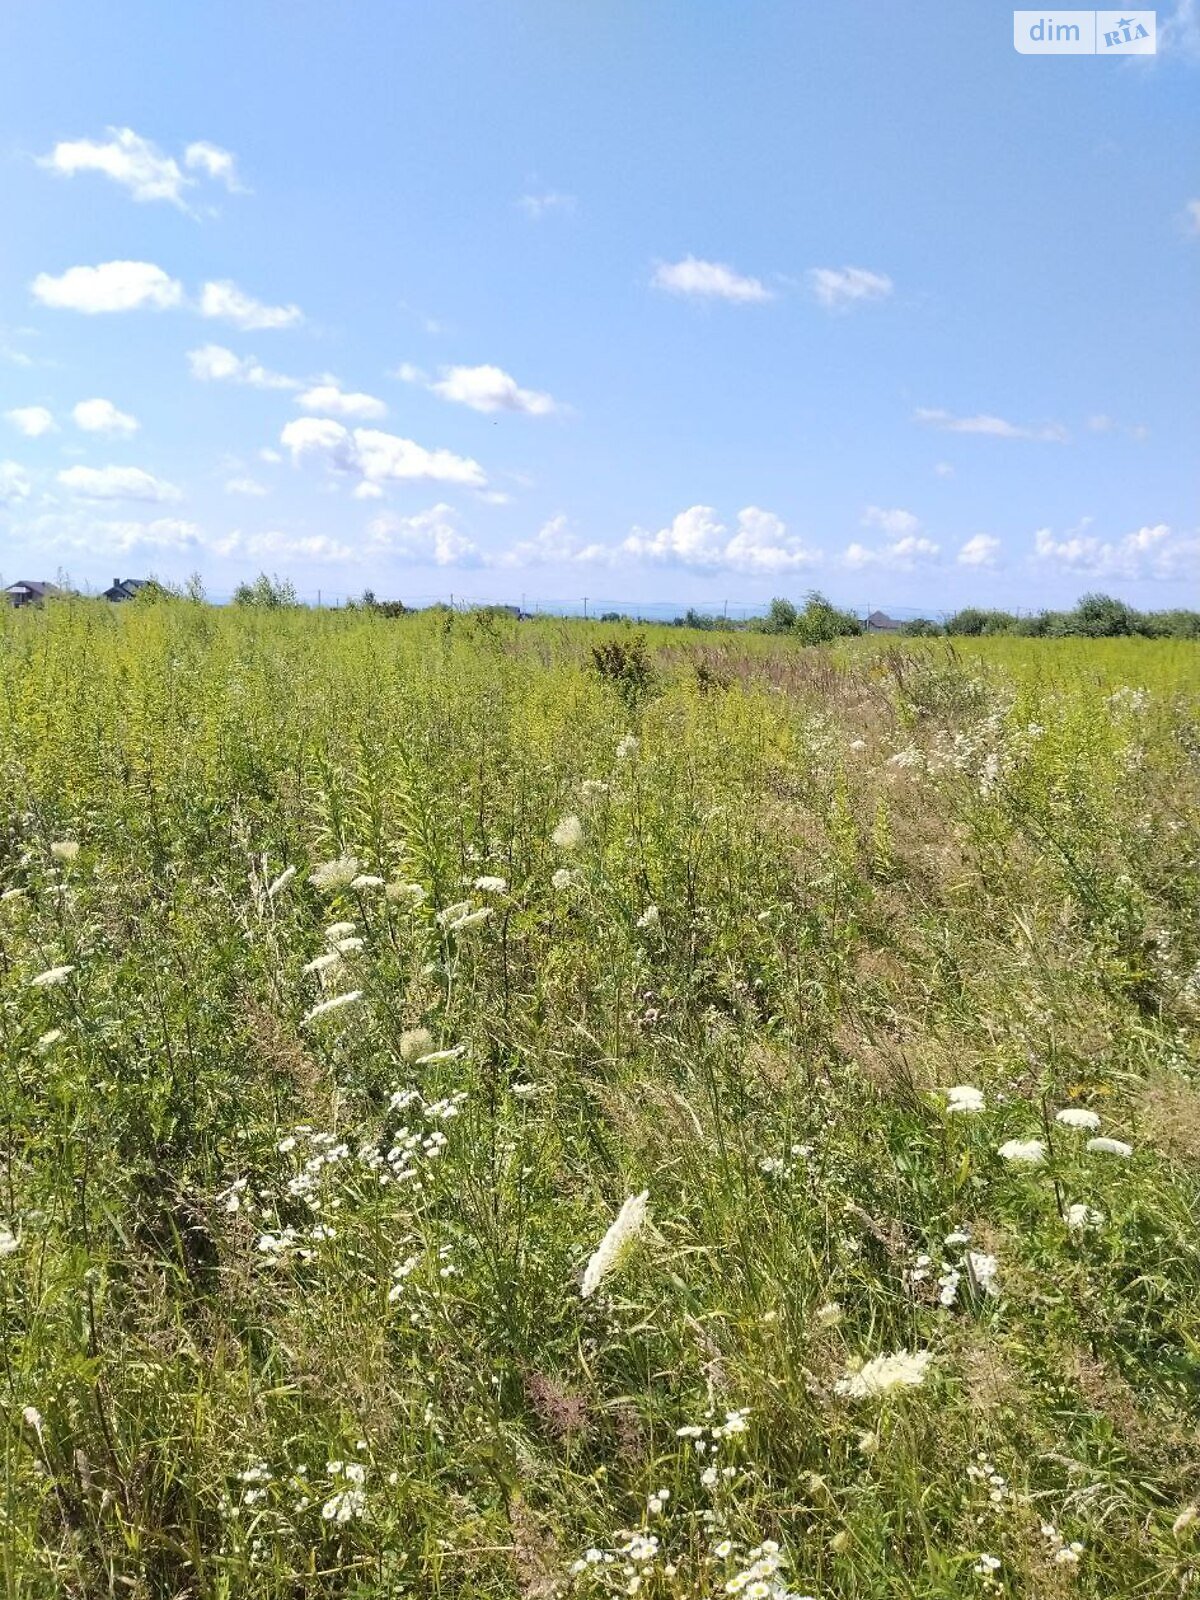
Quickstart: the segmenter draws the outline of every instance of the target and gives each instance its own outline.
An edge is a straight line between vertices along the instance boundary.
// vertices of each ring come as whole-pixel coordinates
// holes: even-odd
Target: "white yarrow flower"
[[[1037,1165],[1045,1161],[1047,1150],[1046,1143],[1037,1139],[1025,1140],[1008,1140],[998,1148],[998,1153],[1002,1159],[1016,1164]]]
[[[975,1113],[985,1111],[985,1098],[983,1092],[976,1087],[969,1085],[956,1085],[943,1090],[947,1100],[946,1110],[948,1114],[957,1113]]]
[[[359,862],[354,856],[342,856],[317,865],[308,878],[309,883],[320,891],[332,891],[349,886],[359,874]]]
[[[581,1297],[586,1299],[592,1295],[606,1276],[617,1267],[647,1223],[648,1217],[648,1189],[627,1199],[587,1264],[581,1284]]]
[[[65,1036],[63,1030],[59,1028],[54,1028],[42,1034],[36,1042],[35,1048],[39,1054],[45,1054]]]
[[[562,818],[551,834],[551,841],[559,849],[570,851],[577,849],[582,845],[584,837],[583,826],[578,815],[571,813]]]
[[[321,973],[332,967],[336,967],[342,965],[342,959],[338,952],[334,950],[321,954],[306,964],[302,970],[307,974]]]
[[[379,889],[385,887],[385,880],[380,876],[372,874],[359,874],[350,882],[350,887],[354,890],[359,891]]]
[[[508,887],[507,880],[500,876],[492,875],[484,875],[474,879],[474,887],[477,892],[504,893]]]
[[[1101,1118],[1096,1112],[1085,1108],[1069,1107],[1057,1111],[1055,1121],[1069,1128],[1093,1130],[1100,1126]]]
[[[923,1384],[933,1358],[930,1351],[911,1352],[903,1349],[894,1353],[876,1356],[858,1367],[850,1369],[835,1385],[836,1392],[852,1398],[867,1398],[884,1396],[904,1387],[916,1387]]]
[[[326,1000],[311,1009],[302,1020],[301,1025],[304,1026],[322,1016],[357,1001],[362,998],[362,991],[349,991]]]
[[[76,969],[74,965],[67,964],[48,969],[30,980],[30,987],[45,988],[63,984],[66,980]]]
[[[1112,1154],[1124,1158],[1132,1156],[1134,1146],[1124,1141],[1108,1137],[1097,1137],[1088,1140],[1085,1147],[1088,1152]]]
[[[966,1257],[970,1277],[979,1291],[988,1296],[998,1296],[1000,1292],[997,1282],[999,1263],[994,1255],[968,1250]]]

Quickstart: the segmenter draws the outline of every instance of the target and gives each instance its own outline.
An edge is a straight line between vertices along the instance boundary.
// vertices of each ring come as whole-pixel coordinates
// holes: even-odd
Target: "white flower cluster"
[[[388,1106],[393,1113],[409,1115],[410,1120],[395,1129],[391,1135],[367,1144],[360,1151],[360,1159],[367,1168],[375,1174],[380,1187],[410,1183],[419,1189],[421,1162],[439,1159],[448,1145],[448,1137],[440,1125],[452,1120],[459,1114],[466,1097],[465,1091],[427,1103],[417,1089],[407,1089],[393,1093]],[[435,1126],[418,1127],[409,1125],[418,1119]]]
[[[326,1464],[333,1491],[322,1507],[321,1515],[324,1520],[342,1524],[365,1516],[367,1507],[364,1487],[366,1470],[361,1463],[353,1462],[331,1461]]]
[[[648,1218],[648,1190],[644,1191],[626,1200],[589,1260],[583,1274],[580,1291],[582,1298],[589,1298],[605,1278],[619,1266],[646,1225]]]
[[[1041,1532],[1051,1549],[1054,1563],[1060,1566],[1076,1566],[1084,1552],[1084,1545],[1078,1541],[1067,1542],[1052,1523],[1041,1523]]]
[[[851,1366],[835,1386],[835,1392],[853,1399],[880,1398],[907,1387],[916,1387],[923,1384],[933,1357],[930,1351],[911,1352],[903,1348],[897,1352],[879,1355],[857,1366]]]

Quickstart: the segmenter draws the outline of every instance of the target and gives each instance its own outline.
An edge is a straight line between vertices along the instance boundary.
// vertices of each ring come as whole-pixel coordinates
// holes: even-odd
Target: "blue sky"
[[[1159,55],[1148,59],[1019,56],[1010,9],[979,0],[916,8],[874,3],[498,0],[210,5],[13,0],[0,25],[0,176],[8,221],[0,265],[0,566],[5,582],[67,570],[76,583],[103,586],[115,575],[201,573],[214,596],[261,569],[290,576],[303,594],[490,598],[538,603],[750,605],[817,586],[841,602],[937,610],[970,601],[1036,608],[1100,587],[1151,607],[1199,601],[1200,10],[1189,0],[1159,11]]]

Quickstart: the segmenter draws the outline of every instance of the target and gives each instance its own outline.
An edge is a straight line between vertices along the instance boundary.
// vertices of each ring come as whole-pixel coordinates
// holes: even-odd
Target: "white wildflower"
[[[1101,1118],[1096,1112],[1086,1108],[1071,1107],[1058,1110],[1055,1118],[1056,1122],[1070,1128],[1092,1130],[1096,1129],[1100,1126]]]
[[[515,1098],[522,1099],[530,1099],[538,1097],[544,1092],[542,1086],[532,1082],[518,1082],[510,1085],[510,1091]]]
[[[446,907],[437,914],[437,922],[443,927],[450,927],[457,923],[464,917],[470,913],[471,906],[469,901],[460,901]]]
[[[555,890],[561,892],[567,890],[576,882],[577,876],[575,872],[565,867],[560,867],[552,874],[551,883]]]
[[[999,1559],[987,1553],[983,1553],[979,1557],[974,1568],[977,1575],[984,1576],[989,1576],[1000,1569],[1001,1563]]]
[[[580,796],[586,803],[597,799],[608,792],[609,785],[602,780],[590,778],[583,781],[580,786]]]
[[[6,1226],[0,1226],[0,1257],[6,1257],[16,1252],[19,1247],[19,1241],[16,1235]]]
[[[364,947],[364,941],[361,937],[351,936],[337,940],[335,948],[336,952],[342,956],[352,955],[361,952]]]
[[[903,1349],[894,1353],[876,1356],[857,1368],[849,1370],[835,1385],[836,1392],[852,1398],[863,1398],[883,1396],[902,1388],[920,1386],[924,1381],[933,1355],[928,1351],[911,1352]]]
[[[28,1405],[23,1408],[22,1415],[23,1421],[40,1436],[43,1426],[43,1417],[39,1410],[33,1405]]]
[[[1184,1508],[1172,1523],[1172,1532],[1177,1538],[1200,1519],[1200,1506],[1194,1503]]]
[[[56,860],[66,863],[72,863],[78,856],[80,848],[78,842],[71,840],[62,840],[51,843],[50,848],[51,854]]]
[[[404,1031],[401,1035],[399,1043],[399,1053],[406,1062],[418,1060],[432,1050],[434,1042],[433,1036],[427,1028],[420,1027]]]
[[[483,875],[474,880],[475,891],[501,894],[507,891],[508,885],[507,880],[501,876],[489,875]]]
[[[492,916],[494,907],[486,906],[465,913],[454,920],[445,923],[445,930],[449,933],[460,933],[468,931],[480,925]]]
[[[946,1109],[948,1114],[957,1113],[976,1113],[985,1110],[985,1098],[983,1092],[976,1087],[964,1084],[950,1087],[942,1091],[947,1099]]]
[[[385,887],[385,880],[380,876],[373,874],[359,874],[350,882],[350,887],[354,890],[359,891],[380,889]]]
[[[393,902],[404,901],[415,907],[423,903],[427,897],[427,892],[422,885],[416,883],[396,881],[386,884],[385,895],[388,900]]]
[[[30,987],[45,988],[63,984],[66,980],[76,969],[74,965],[68,964],[51,968],[41,973],[30,980]]]
[[[586,1299],[593,1294],[605,1277],[617,1267],[648,1221],[648,1189],[627,1199],[587,1264],[581,1284],[581,1296]]]
[[[324,937],[328,943],[335,944],[340,940],[354,934],[358,926],[354,921],[344,920],[333,923],[326,928]]]
[[[319,864],[309,876],[308,881],[318,890],[331,892],[348,886],[359,873],[359,862],[354,856],[343,856]]]
[[[1082,1203],[1073,1203],[1066,1208],[1065,1219],[1069,1231],[1076,1232],[1094,1229],[1102,1226],[1106,1219],[1102,1212]]]
[[[999,1263],[995,1256],[980,1252],[968,1251],[966,1257],[970,1277],[979,1291],[988,1296],[998,1296],[997,1278]]]
[[[292,880],[296,875],[297,868],[293,865],[289,865],[275,878],[266,891],[268,899],[274,899]]]
[[[357,1001],[362,998],[362,991],[350,991],[331,998],[322,1002],[313,1008],[302,1018],[301,1026],[305,1025],[326,1014]]]
[[[637,754],[640,748],[640,740],[631,733],[626,733],[619,742],[616,748],[617,758],[623,760],[629,759]]]
[[[325,1520],[343,1524],[363,1516],[366,1509],[366,1496],[360,1488],[338,1490],[322,1506],[321,1516]]]
[[[1008,1140],[998,1148],[998,1153],[1002,1159],[1016,1164],[1035,1165],[1043,1163],[1046,1157],[1047,1147],[1043,1141],[1037,1139],[1025,1140]]]
[[[336,950],[323,953],[306,964],[302,970],[307,974],[317,974],[342,964],[342,958]]]
[[[637,921],[637,927],[649,930],[656,929],[660,926],[660,913],[657,905],[652,904],[647,906]]]
[[[830,1301],[818,1307],[815,1313],[815,1318],[818,1324],[823,1327],[836,1326],[843,1318],[843,1309],[838,1301]]]
[[[0,896],[0,902],[12,902],[25,898],[26,892],[23,888],[15,887],[4,891]]]
[[[45,1054],[64,1037],[64,1030],[57,1027],[42,1034],[36,1042],[35,1048],[39,1054]]]
[[[582,844],[584,837],[583,826],[578,816],[572,813],[564,816],[557,825],[551,835],[551,841],[557,848],[567,851],[577,850]]]
[[[1088,1152],[1112,1154],[1124,1158],[1132,1157],[1133,1151],[1133,1146],[1127,1142],[1108,1137],[1098,1137],[1087,1140],[1085,1148]]]

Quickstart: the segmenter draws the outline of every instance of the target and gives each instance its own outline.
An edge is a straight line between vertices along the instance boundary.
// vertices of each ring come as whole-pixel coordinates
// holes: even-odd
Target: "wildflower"
[[[616,749],[617,758],[623,760],[629,759],[638,753],[640,746],[640,740],[631,733],[626,733],[619,742]]]
[[[387,884],[385,891],[385,897],[391,902],[406,901],[415,908],[424,902],[427,897],[427,891],[419,884],[394,881]]]
[[[1098,1114],[1090,1109],[1074,1107],[1070,1107],[1057,1111],[1055,1121],[1069,1128],[1093,1130],[1099,1127],[1101,1120]]]
[[[583,826],[578,816],[572,813],[562,818],[551,834],[551,841],[557,848],[568,851],[576,850],[582,845],[584,837]]]
[[[507,880],[501,876],[483,875],[474,880],[475,891],[501,894],[507,891],[508,885]]]
[[[510,1091],[517,1099],[529,1099],[536,1098],[544,1092],[542,1086],[532,1082],[520,1082],[510,1085]]]
[[[880,1442],[878,1434],[873,1431],[866,1431],[861,1434],[856,1442],[856,1447],[859,1452],[867,1457],[871,1457],[878,1451]]]
[[[380,876],[372,874],[359,874],[351,881],[350,886],[353,890],[360,891],[384,888],[385,880]]]
[[[927,1351],[911,1352],[904,1349],[891,1354],[883,1354],[875,1357],[855,1369],[851,1369],[835,1385],[836,1392],[852,1398],[865,1398],[883,1396],[905,1387],[916,1387],[924,1383],[928,1368],[932,1360],[932,1354]]]
[[[1065,1220],[1069,1231],[1075,1232],[1097,1228],[1103,1224],[1106,1219],[1103,1213],[1082,1203],[1073,1203],[1066,1208]]]
[[[598,798],[608,792],[609,785],[602,780],[590,778],[583,781],[580,786],[580,796],[586,803]]]
[[[308,880],[317,890],[331,892],[345,887],[352,883],[359,871],[359,862],[354,856],[342,856],[318,865],[309,876]]]
[[[561,892],[567,890],[575,883],[577,875],[571,870],[561,866],[553,874],[551,880],[552,887],[557,891]]]
[[[989,1554],[984,1553],[979,1556],[974,1568],[976,1574],[986,1577],[999,1570],[1001,1563],[999,1559]]]
[[[80,848],[78,842],[71,840],[64,840],[51,843],[50,848],[51,854],[56,860],[66,863],[72,863],[78,856]]]
[[[328,943],[335,944],[342,939],[356,933],[357,925],[354,921],[344,920],[333,923],[326,928],[324,937]]]
[[[322,1507],[321,1515],[324,1520],[342,1524],[364,1515],[366,1508],[366,1496],[360,1488],[338,1490],[325,1503]]]
[[[15,901],[24,898],[26,893],[23,888],[15,887],[4,891],[0,896],[0,901],[5,902]]]
[[[6,1226],[0,1226],[0,1258],[8,1256],[16,1252],[19,1247],[19,1241],[12,1231]]]
[[[669,1489],[661,1488],[647,1498],[647,1510],[649,1515],[657,1515],[661,1514],[670,1495]]]
[[[1085,1148],[1089,1153],[1105,1153],[1127,1158],[1133,1154],[1133,1148],[1131,1144],[1117,1139],[1106,1137],[1098,1137],[1087,1140]]]
[[[1189,1505],[1177,1516],[1172,1525],[1172,1534],[1178,1537],[1195,1523],[1200,1516],[1200,1506],[1194,1503]]]
[[[818,1324],[823,1327],[831,1327],[839,1323],[843,1317],[843,1309],[839,1302],[831,1301],[819,1307],[814,1315]]]
[[[437,914],[437,922],[443,927],[450,927],[458,922],[462,918],[469,914],[471,908],[469,901],[460,901],[446,907]]]
[[[489,918],[493,912],[493,907],[485,906],[472,911],[470,911],[454,920],[445,924],[446,931],[452,933],[461,933],[477,927]]]
[[[268,899],[274,899],[294,878],[297,870],[294,865],[290,865],[268,886],[266,893]]]
[[[426,1055],[432,1048],[434,1043],[433,1036],[424,1026],[402,1032],[399,1043],[399,1051],[402,1058],[407,1061],[415,1061]]]
[[[975,1113],[985,1110],[985,1099],[982,1091],[972,1085],[955,1085],[943,1091],[947,1098],[947,1113]]]
[[[40,1439],[43,1426],[43,1417],[39,1410],[33,1405],[27,1405],[23,1408],[22,1415],[23,1421],[38,1434]]]
[[[1053,1558],[1055,1563],[1059,1565],[1072,1565],[1077,1564],[1084,1549],[1082,1543],[1075,1541],[1070,1544],[1061,1546],[1055,1553]]]
[[[42,1034],[36,1042],[35,1047],[39,1054],[45,1054],[64,1037],[64,1031],[59,1028],[54,1028]]]
[[[331,998],[322,1002],[310,1010],[302,1019],[301,1026],[306,1025],[323,1015],[357,1001],[362,998],[362,991],[350,991]]]
[[[352,936],[338,940],[335,947],[336,951],[342,956],[356,954],[364,948],[364,940],[360,937]]]
[[[587,1264],[581,1284],[581,1297],[586,1299],[592,1295],[606,1276],[617,1267],[648,1221],[648,1190],[644,1190],[637,1195],[627,1199]]]
[[[862,738],[857,738],[849,742],[849,747],[851,750],[858,751],[866,748],[866,740]]]
[[[322,973],[330,968],[341,965],[342,959],[337,950],[323,953],[306,964],[302,970],[307,974]]]
[[[657,906],[653,904],[647,906],[637,921],[637,927],[649,930],[657,929],[660,925],[660,914]]]
[[[1002,1159],[1016,1164],[1037,1165],[1044,1162],[1048,1149],[1042,1140],[1032,1139],[1027,1141],[1013,1140],[1007,1141],[998,1148],[998,1153]]]
[[[966,1258],[970,1276],[977,1289],[987,1296],[997,1296],[1000,1292],[997,1286],[998,1260],[992,1255],[968,1250]]]
[[[953,1231],[945,1236],[943,1243],[948,1247],[959,1246],[968,1243],[971,1237],[970,1232],[964,1229],[959,1229]]]
[[[41,973],[30,980],[30,986],[38,988],[45,988],[63,984],[72,972],[76,970],[74,965],[68,964],[51,968]]]

